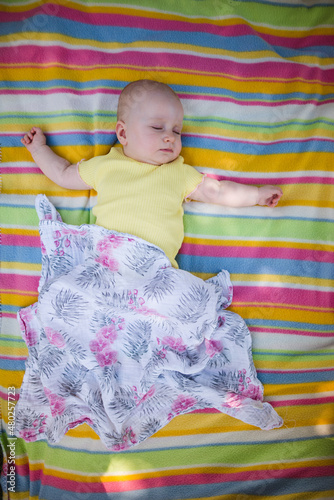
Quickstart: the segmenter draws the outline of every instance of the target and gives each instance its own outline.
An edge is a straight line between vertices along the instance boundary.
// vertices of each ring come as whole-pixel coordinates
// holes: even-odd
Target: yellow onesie
[[[196,188],[203,179],[203,175],[194,168],[186,164],[181,156],[172,162],[158,166],[139,162],[124,155],[123,150],[114,146],[107,155],[97,157],[82,162],[79,166],[79,173],[84,182],[96,190],[98,194],[97,203],[93,210],[97,224],[106,228],[135,235],[163,249],[174,267],[178,267],[176,262],[175,257],[182,243],[184,234],[183,221],[183,202]]]

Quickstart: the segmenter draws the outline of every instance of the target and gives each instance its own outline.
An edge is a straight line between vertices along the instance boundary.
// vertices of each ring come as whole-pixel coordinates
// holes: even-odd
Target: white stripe
[[[334,173],[332,171],[316,170],[311,170],[307,171],[303,170],[291,171],[269,172],[243,171],[232,171],[223,169],[206,167],[198,164],[195,168],[200,171],[207,174],[211,174],[220,175],[226,177],[237,177],[241,179],[241,180],[246,177],[270,179],[274,180],[282,178],[291,178],[293,179],[298,178],[298,183],[303,183],[303,177],[323,177],[326,179],[331,179],[334,177]]]
[[[327,350],[330,343],[329,337],[324,336],[324,337],[317,336],[317,331],[314,336],[310,335],[294,335],[292,330],[287,334],[274,333],[266,331],[264,328],[262,328],[254,334],[252,334],[253,347],[253,351],[259,350],[264,351],[273,351],[282,352],[282,345],[285,351],[295,351],[302,352],[322,350]]]
[[[297,283],[284,282],[276,281],[243,281],[233,280],[233,285],[237,286],[250,287],[254,287],[259,288],[263,287],[268,288],[266,287],[279,288],[290,289],[305,290],[327,292],[334,292],[334,287],[330,287],[317,285],[308,285]],[[298,277],[293,278],[297,281]]]
[[[279,396],[275,396],[271,395],[270,397],[270,401],[278,401],[293,400],[298,399],[296,400],[309,399],[319,399],[325,397],[333,397],[334,395],[334,391],[328,391],[324,392],[324,391],[320,393],[314,393],[292,394]],[[331,367],[330,359],[328,362]]]
[[[11,268],[7,269],[2,268],[1,270],[1,274],[18,274],[20,279],[23,276],[35,276],[39,277],[41,273],[40,272],[40,271],[29,270],[21,269],[15,269]]]
[[[57,208],[62,209],[70,208],[72,210],[83,210],[89,207],[96,202],[96,196],[85,197],[85,196],[72,197],[68,196],[48,196],[48,198]],[[36,195],[19,195],[19,204],[17,203],[18,199],[17,197],[10,194],[1,194],[1,199],[0,206],[6,205],[14,207],[18,206],[19,208],[23,205],[25,206],[29,206],[35,210],[35,203]],[[2,227],[11,228],[21,228],[22,226],[18,225],[14,225],[2,224]],[[29,228],[36,229],[36,226],[29,226]],[[24,226],[25,229],[28,229],[28,226]]]
[[[309,206],[300,206],[286,207],[278,205],[277,207],[273,208],[257,206],[234,208],[221,206],[213,204],[196,202],[191,202],[184,204],[184,212],[195,215],[202,214],[205,216],[249,217],[262,218],[288,218],[315,219],[323,220],[322,219],[334,220],[334,209]],[[313,242],[313,240],[290,239],[289,241]],[[318,243],[328,244],[329,242],[321,242],[317,240]],[[206,235],[207,239],[212,236]]]

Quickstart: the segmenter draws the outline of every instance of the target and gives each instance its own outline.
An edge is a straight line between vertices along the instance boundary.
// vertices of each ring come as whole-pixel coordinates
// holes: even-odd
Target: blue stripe
[[[334,141],[327,138],[321,140],[314,138],[295,140],[288,140],[276,143],[256,143],[239,141],[236,139],[227,140],[223,137],[218,138],[202,137],[201,135],[191,136],[183,135],[182,138],[183,147],[207,149],[225,152],[229,152],[247,155],[267,155],[309,152],[333,152],[334,146]]]
[[[334,324],[322,324],[301,322],[273,320],[255,319],[247,319],[246,322],[249,327],[258,327],[258,326],[270,328],[287,329],[292,329],[291,333],[293,334],[293,330],[298,331],[304,330],[308,332],[313,331],[316,333],[334,333]]]
[[[271,46],[259,36],[252,34],[240,35],[236,33],[232,36],[223,36],[224,30],[217,34],[213,34],[201,31],[168,31],[168,21],[164,30],[151,30],[142,28],[118,26],[106,24],[104,29],[99,29],[94,25],[53,16],[49,16],[48,21],[52,27],[52,33],[55,37],[59,34],[66,35],[70,34],[80,40],[94,40],[105,43],[115,43],[130,44],[134,42],[146,40],[154,42],[170,43],[174,45],[187,43],[194,46],[225,50],[232,52],[251,52],[268,51],[268,47],[284,58],[292,57],[301,53],[300,49],[289,48],[275,45]],[[2,24],[2,35],[10,35],[19,39],[23,29],[25,33],[36,32],[46,32],[45,25],[42,21],[45,16],[41,14],[27,19],[23,22],[8,22]],[[330,45],[303,47],[302,55],[314,55],[315,50],[319,59],[328,57],[328,54],[332,48]],[[93,51],[102,52],[100,48],[91,47]],[[271,62],[283,63],[276,59]],[[225,57],[217,55],[217,60]],[[244,63],[237,61],[238,65]]]
[[[274,143],[261,143],[243,142],[236,139],[227,140],[223,137],[219,138],[214,138],[198,136],[189,136],[185,134],[182,137],[183,147],[198,149],[198,148],[225,152],[236,153],[246,155],[265,155],[284,154],[308,152],[333,152],[334,146],[334,141],[330,139],[326,138],[322,140],[311,138],[294,141],[288,140],[284,142]],[[98,132],[84,132],[69,134],[71,133],[52,135],[48,135],[48,146],[93,145],[113,145],[115,142],[115,131],[111,131],[107,134],[102,134]],[[24,147],[20,141],[22,136],[3,136],[1,140],[2,142],[2,147]]]
[[[177,260],[180,268],[192,272],[210,273],[216,274],[225,268],[231,274],[273,274],[287,276],[313,277],[320,279],[327,279],[331,276],[334,276],[334,265],[329,263],[310,261],[303,261],[291,259],[270,258],[266,259],[251,258],[217,257],[199,256],[179,254]]]
[[[18,371],[25,371],[25,359],[23,360],[18,360],[13,357],[13,358],[8,359],[4,359],[0,357],[0,368],[1,370],[5,370],[9,372]],[[22,341],[24,345],[25,345],[23,341]],[[28,357],[28,352],[27,355]]]
[[[272,385],[289,384],[315,382],[329,382],[333,381],[333,371],[330,370],[326,371],[316,371],[315,370],[308,372],[295,372],[291,373],[282,371],[276,373],[268,372],[257,371],[257,375],[262,384],[266,385],[267,384]]]
[[[3,262],[16,262],[40,264],[41,262],[41,251],[40,247],[10,246],[3,246],[2,249],[2,258],[1,256]]]

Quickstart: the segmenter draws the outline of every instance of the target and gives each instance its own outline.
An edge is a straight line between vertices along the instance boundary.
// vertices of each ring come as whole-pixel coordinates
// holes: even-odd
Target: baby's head
[[[181,136],[183,117],[183,107],[178,97],[170,87],[162,83],[149,80],[138,80],[127,85],[120,95],[117,114],[116,135],[123,146],[124,154],[129,157],[141,162],[157,165],[171,162],[179,156],[182,147]]]

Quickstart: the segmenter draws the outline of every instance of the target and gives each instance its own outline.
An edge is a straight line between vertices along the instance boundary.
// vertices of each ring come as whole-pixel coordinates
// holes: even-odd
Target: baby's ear
[[[118,121],[117,121],[115,130],[116,132],[117,137],[120,143],[120,144],[125,145],[127,144],[126,131],[126,127],[125,123],[121,120],[120,120]]]

